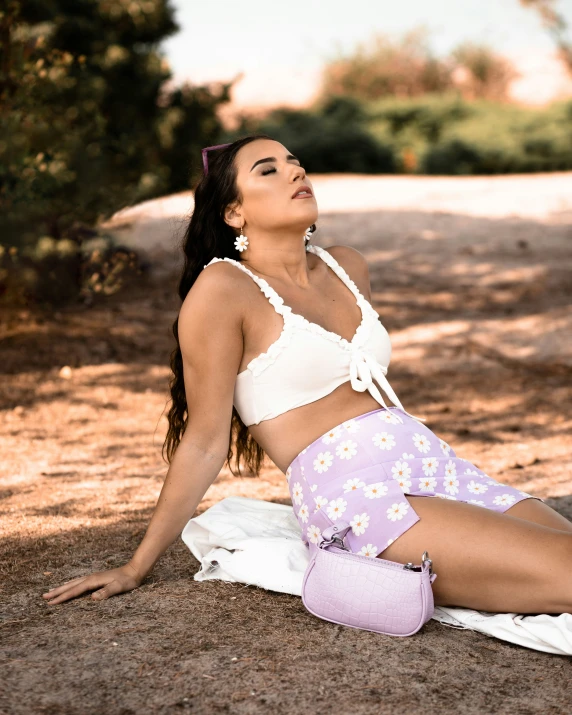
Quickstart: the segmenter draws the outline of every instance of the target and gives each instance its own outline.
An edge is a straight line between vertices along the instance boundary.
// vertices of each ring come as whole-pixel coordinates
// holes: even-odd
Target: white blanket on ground
[[[182,533],[182,539],[202,566],[193,578],[198,581],[216,579],[253,585],[269,590],[300,596],[303,577],[310,558],[309,550],[302,541],[300,526],[291,507],[253,498],[239,497],[227,497],[187,523]],[[526,616],[513,613],[492,613],[460,608],[436,607],[433,618],[446,625],[463,629],[471,629],[504,640],[544,652],[562,655],[572,655],[572,614]]]

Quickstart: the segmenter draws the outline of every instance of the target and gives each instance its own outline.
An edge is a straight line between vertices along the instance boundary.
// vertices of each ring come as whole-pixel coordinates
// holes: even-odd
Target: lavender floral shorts
[[[379,555],[396,539],[420,519],[404,495],[426,496],[463,501],[502,513],[519,501],[528,498],[540,498],[494,480],[468,460],[457,457],[452,448],[425,426],[395,407],[377,409],[341,423],[321,436],[300,452],[287,469],[286,474],[294,512],[302,530],[302,540],[307,545],[317,543],[321,530],[342,518],[352,525],[345,541],[352,552],[371,557]]]

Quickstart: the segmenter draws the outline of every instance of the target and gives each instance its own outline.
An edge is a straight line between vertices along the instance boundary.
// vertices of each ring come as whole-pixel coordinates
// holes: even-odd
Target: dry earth
[[[202,713],[413,713],[570,713],[570,659],[533,651],[472,632],[450,629],[432,620],[414,637],[401,639],[335,626],[310,616],[299,598],[238,584],[192,580],[199,564],[178,539],[139,590],[98,603],[87,596],[52,608],[41,599],[42,592],[71,578],[124,563],[142,538],[167,469],[159,453],[165,431],[170,327],[177,311],[176,278],[168,262],[147,281],[91,308],[69,308],[53,315],[39,311],[3,311],[0,329],[1,513],[1,638],[0,713],[65,715],[197,712]],[[314,182],[325,198],[316,244],[351,243],[369,258],[375,307],[393,339],[391,382],[410,412],[428,417],[428,425],[466,457],[497,478],[546,498],[549,504],[572,520],[571,298],[570,257],[572,238],[571,174],[506,180],[425,180],[425,194],[390,209],[391,196],[408,191],[402,179],[384,180],[387,191],[369,205],[341,206],[336,194],[325,195],[330,177]],[[225,468],[206,494],[196,513],[228,495],[245,495],[290,504],[284,476],[269,462],[260,478],[235,478]],[[367,195],[368,177],[338,177],[356,194]]]

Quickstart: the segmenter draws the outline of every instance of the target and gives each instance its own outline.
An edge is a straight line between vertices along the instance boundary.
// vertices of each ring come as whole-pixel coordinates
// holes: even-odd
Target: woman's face
[[[234,159],[237,169],[237,185],[242,198],[242,204],[227,208],[226,217],[229,223],[239,230],[245,224],[245,235],[252,227],[267,231],[286,229],[300,230],[301,234],[318,219],[318,209],[313,187],[298,159],[292,156],[282,144],[273,140],[257,139],[241,148]],[[303,185],[310,188],[312,195],[305,198],[292,198]],[[232,212],[231,208],[235,209],[237,213]]]

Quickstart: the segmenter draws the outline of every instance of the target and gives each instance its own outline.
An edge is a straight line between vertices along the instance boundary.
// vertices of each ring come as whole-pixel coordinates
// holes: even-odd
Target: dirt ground
[[[0,712],[9,714],[120,715],[151,713],[378,713],[570,713],[570,659],[541,653],[465,630],[450,629],[431,619],[414,638],[394,638],[326,623],[308,613],[299,598],[240,584],[192,580],[199,565],[179,538],[138,590],[99,603],[84,597],[50,608],[40,594],[72,578],[125,563],[141,539],[168,468],[159,454],[165,432],[170,329],[178,308],[175,274],[161,274],[92,308],[71,307],[51,315],[37,311],[3,311],[0,325],[1,515]],[[408,411],[428,418],[427,425],[493,477],[546,498],[550,505],[572,520],[571,277],[572,218],[566,211],[546,217],[470,216],[455,212],[409,209],[321,214],[315,242],[325,247],[339,242],[353,245],[369,258],[375,307],[393,340],[390,380]],[[228,495],[242,495],[290,504],[285,477],[269,462],[260,478],[235,478],[225,468],[204,497],[197,514]]]

